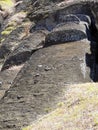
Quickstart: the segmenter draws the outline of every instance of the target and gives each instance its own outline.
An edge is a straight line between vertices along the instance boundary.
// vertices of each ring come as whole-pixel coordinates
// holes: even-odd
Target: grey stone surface
[[[89,0],[87,1],[75,1],[69,4],[65,4],[64,6],[60,7],[55,5],[55,6],[50,5],[40,8],[32,13],[31,12],[28,16],[33,22],[34,20],[36,24],[35,27],[37,29],[47,29],[49,31],[53,30],[57,24],[61,24],[60,23],[69,21],[70,22],[75,22],[79,23],[79,18],[80,20],[81,21],[87,23],[88,27],[89,26],[91,25],[91,21],[95,22],[94,18],[94,14],[93,16],[92,9],[89,7],[93,5],[93,8],[95,8],[95,6],[98,6],[98,2],[96,0],[94,4],[94,1],[89,1]],[[35,28],[32,28],[32,32],[33,30]]]
[[[76,16],[81,20],[79,21],[86,22],[90,27],[91,25],[91,20],[90,16],[83,14],[76,14]]]
[[[14,65],[18,65],[23,63],[27,61],[29,59],[33,52],[43,47],[44,45],[46,34],[46,33],[41,31],[37,31],[33,33],[25,39],[24,38],[22,42],[21,40],[21,43],[17,46],[19,47],[16,47],[13,51],[7,58],[5,61],[5,62],[1,70],[3,71],[3,70],[7,69],[12,66]]]
[[[59,23],[64,22],[66,23],[71,22],[79,24],[80,22],[84,22],[88,24],[90,27],[91,23],[91,19],[90,16],[83,14],[74,14],[76,15],[72,14],[68,14],[70,15],[63,15],[65,16],[61,15],[58,17],[58,21]]]
[[[81,23],[82,24],[68,23],[69,24],[63,23],[65,24],[60,24],[56,26],[53,30],[53,31],[50,32],[46,37],[45,43],[46,41],[46,46],[48,46],[54,44],[68,42],[78,41],[83,39],[87,39],[87,34],[86,30],[87,32],[86,27],[85,25]]]
[[[1,14],[0,12],[0,30],[2,25],[3,20],[4,20],[2,15]]]
[[[39,19],[43,19],[51,15],[56,15],[54,16],[58,19],[61,15],[62,17],[66,15],[72,14],[76,15],[74,14],[83,14],[87,15],[92,16],[92,13],[90,7],[89,9],[90,5],[92,5],[93,2],[91,1],[87,2],[89,1],[80,1],[82,2],[78,1],[75,1],[69,4],[65,4],[65,6],[61,7],[57,6],[53,6],[49,5],[51,6],[46,6],[37,10],[34,12],[30,13],[28,17],[32,20],[39,21]],[[98,5],[98,2],[94,3],[97,5]]]
[[[71,22],[72,24],[72,22],[75,23],[79,24],[80,22],[80,20],[76,15],[71,14],[67,15],[63,16],[64,15],[59,16],[58,21],[60,23],[64,22],[67,23]]]
[[[89,82],[91,81],[90,75],[90,71],[89,67],[86,66],[86,53],[90,53],[90,46],[89,42],[84,40],[85,41],[73,42],[70,44],[64,44],[56,45],[41,49],[36,52],[32,55],[30,59],[25,65],[21,71],[20,71],[15,79],[11,88],[7,91],[5,95],[0,102],[1,105],[0,110],[0,129],[3,130],[9,129],[12,130],[19,130],[23,127],[33,122],[39,115],[43,115],[47,113],[46,109],[51,110],[51,108],[54,108],[60,93],[62,93],[62,89],[68,84],[80,83]]]
[[[0,59],[2,59],[6,57],[7,55],[8,57],[8,53],[9,54],[14,50],[16,46],[20,44],[21,40],[20,38],[19,38],[21,33],[24,31],[23,27],[20,27],[14,30],[7,36],[6,35],[3,42],[1,42],[0,51]],[[3,39],[3,36],[2,37]]]

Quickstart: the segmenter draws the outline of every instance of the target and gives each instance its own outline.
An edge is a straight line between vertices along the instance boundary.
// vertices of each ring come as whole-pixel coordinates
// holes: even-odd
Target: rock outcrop
[[[87,68],[85,61],[85,53],[89,53],[89,42],[83,41],[77,42],[73,42],[69,44],[56,45],[46,48],[41,49],[37,51],[32,55],[30,59],[25,65],[21,71],[18,74],[11,87],[7,92],[4,97],[1,101],[2,105],[0,111],[1,115],[1,119],[0,120],[2,123],[3,127],[0,128],[3,129],[5,125],[6,129],[9,125],[10,129],[18,129],[22,126],[24,126],[28,124],[28,123],[32,123],[33,119],[34,119],[40,115],[47,113],[46,109],[49,108],[53,107],[53,102],[57,102],[55,98],[60,94],[62,90],[64,86],[65,86],[71,82],[72,84],[77,83],[87,82],[91,81],[91,80],[88,74],[89,72],[89,68]],[[17,121],[14,122],[14,121],[17,117]],[[10,121],[7,120],[10,118]],[[6,119],[4,118],[7,117]]]
[[[35,32],[26,38],[26,39],[24,38],[20,44],[18,44],[20,45],[16,47],[6,60],[1,70],[3,71],[4,70],[14,65],[18,65],[23,63],[28,60],[33,53],[38,49],[42,48],[44,46],[45,42],[45,36],[46,36],[45,32],[42,32],[39,31]]]
[[[59,98],[58,98],[63,91],[63,89],[67,89],[69,84],[75,84],[82,83],[91,82],[95,81],[98,72],[97,67],[97,42],[96,36],[97,32],[96,23],[96,18],[92,12],[92,4],[96,11],[96,6],[98,6],[98,2],[93,0],[94,1],[75,1],[68,3],[68,2],[62,6],[58,1],[54,2],[36,1],[37,0],[31,1],[32,0],[26,1],[18,1],[14,7],[16,10],[14,14],[10,14],[8,18],[4,22],[1,26],[1,37],[0,56],[0,60],[2,64],[1,68],[2,72],[0,74],[1,85],[1,89],[3,89],[3,93],[0,97],[0,130],[20,130],[24,127],[30,124],[34,121],[40,116],[44,115],[51,111],[55,108]],[[9,85],[5,82],[9,80],[10,80]],[[9,73],[9,79],[7,76],[7,73]],[[29,10],[29,13],[24,11]],[[6,81],[4,79],[6,76]]]

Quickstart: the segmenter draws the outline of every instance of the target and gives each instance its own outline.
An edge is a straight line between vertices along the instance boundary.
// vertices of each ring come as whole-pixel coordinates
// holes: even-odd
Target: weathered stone
[[[8,35],[4,37],[4,41],[2,43],[1,41],[0,52],[0,58],[4,58],[14,50],[16,46],[20,44],[21,41],[20,36],[24,30],[24,28],[22,27],[20,27],[14,30]]]
[[[51,15],[50,14],[49,18],[46,18],[45,21],[45,26],[48,31],[54,30],[52,29],[57,25],[57,21],[55,20],[55,16]]]
[[[94,17],[94,20],[92,21],[95,21],[95,25],[98,31],[98,4],[97,4],[93,2],[94,3],[90,5],[90,8],[92,13]]]
[[[52,29],[51,24],[52,23],[53,25],[54,23],[53,24],[51,20],[51,23],[49,23],[48,26],[45,24],[45,20],[38,20],[40,21],[36,24],[34,25],[33,23],[33,27],[30,28],[30,32],[33,33],[35,31],[40,30],[47,31],[48,34],[47,26],[48,28],[49,25]]]
[[[4,20],[2,15],[0,13],[0,30],[3,22],[3,20]]]
[[[85,39],[87,39],[86,26],[83,24],[79,24],[71,23],[67,24],[63,23],[65,24],[60,24],[55,28],[54,28],[52,32],[50,32],[46,37],[46,41],[45,39],[46,45],[46,46],[58,43],[71,42],[80,40]]]
[[[49,112],[54,108],[57,103],[59,98],[65,89],[67,89],[66,85],[71,84],[90,82],[92,81],[94,76],[94,72],[95,62],[93,62],[94,58],[91,53],[92,49],[91,42],[87,41],[89,29],[86,25],[90,25],[88,16],[90,17],[91,21],[95,22],[92,11],[88,6],[92,4],[92,0],[88,0],[80,2],[81,0],[76,2],[76,1],[71,4],[66,4],[62,8],[55,4],[56,5],[42,6],[46,4],[40,5],[42,0],[38,0],[40,8],[36,8],[36,3],[35,8],[32,12],[32,14],[30,10],[31,18],[35,24],[35,30],[31,31],[33,32],[36,30],[46,30],[50,31],[46,39],[46,44],[45,48],[36,51],[32,56],[31,55],[34,48],[33,44],[28,45],[31,40],[37,45],[36,49],[43,47],[43,44],[40,45],[39,42],[42,38],[38,39],[37,35],[33,38],[37,39],[37,41],[33,39],[32,34],[29,36],[25,35],[25,37],[20,38],[22,31],[26,31],[24,29],[18,33],[18,31],[14,31],[14,36],[12,35],[13,31],[8,37],[5,41],[1,43],[1,49],[4,44],[8,52],[0,50],[0,54],[2,51],[3,57],[4,57],[10,54],[6,61],[4,65],[5,67],[9,67],[15,64],[18,64],[29,59],[19,73],[18,74],[19,68],[14,74],[13,67],[0,73],[0,80],[4,85],[0,87],[7,90],[7,92],[4,91],[2,95],[0,95],[1,100],[0,101],[0,130],[20,130],[24,127],[31,124],[35,119]],[[65,16],[69,14],[77,16],[81,21],[77,24],[72,24],[73,21],[69,20],[71,24],[66,24],[66,21],[63,25],[57,18]],[[20,11],[21,9],[26,10],[30,8],[22,4],[16,7],[17,11],[16,12]],[[69,43],[66,44],[66,40],[71,42]],[[68,38],[64,39],[67,34]],[[23,0],[26,2],[29,4],[27,0]],[[53,45],[53,44],[59,43],[57,45]],[[43,3],[48,1],[44,0]],[[33,3],[36,0],[32,0]],[[73,43],[72,41],[77,41]],[[39,26],[42,25],[42,28]],[[49,47],[48,45],[52,45]],[[29,60],[30,55],[31,58]]]
[[[70,44],[64,44],[56,45],[41,49],[34,53],[17,76],[13,83],[11,87],[7,92],[4,97],[1,101],[0,104],[2,103],[1,107],[0,108],[0,124],[1,130],[6,130],[8,126],[9,126],[11,130],[17,129],[18,130],[26,125],[30,124],[33,121],[40,115],[47,113],[46,111],[47,107],[50,111],[52,109],[51,108],[55,107],[56,100],[59,95],[62,91],[63,87],[67,84],[71,84],[78,83],[87,82],[91,81],[90,74],[90,69],[86,66],[87,56],[86,58],[86,53],[90,53],[90,43],[85,40],[80,42],[73,42]],[[46,68],[49,68],[47,72]]]
[[[36,30],[45,30],[49,31],[53,30],[53,28],[57,25],[58,21],[56,21],[55,16],[55,15],[50,14],[49,17],[45,16],[45,19],[39,19],[38,22],[35,22],[35,26],[32,27],[30,32],[34,32]]]
[[[78,1],[76,2],[75,2],[66,6],[65,5],[65,9],[64,6],[62,9],[58,10],[57,14],[58,12],[58,15],[62,15],[75,14],[82,14],[91,15],[91,11],[89,7],[88,9],[90,3],[86,1],[83,2],[82,0],[82,2]]]
[[[91,25],[91,20],[90,16],[83,14],[76,14],[76,15],[80,20],[81,21],[87,23],[90,27]]]
[[[31,35],[26,38],[20,43],[18,47],[16,47],[14,51],[8,56],[2,68],[2,70],[8,69],[10,67],[14,65],[18,65],[22,63],[23,63],[29,59],[33,52],[43,47],[44,45],[46,33],[41,31],[38,31],[31,34]]]
[[[82,14],[74,14],[76,15],[72,14],[68,14],[70,15],[63,15],[65,16],[61,15],[58,17],[58,21],[59,23],[63,22],[67,23],[71,22],[75,23],[74,22],[78,24],[81,22],[81,21],[87,23],[90,27],[91,23],[91,19],[88,15]]]
[[[16,4],[16,12],[25,11],[29,11],[30,7],[32,1],[30,0],[26,1],[28,0],[16,0],[17,3]],[[17,4],[18,2],[20,4]]]
[[[88,25],[86,26],[90,26],[91,25],[91,21],[90,17],[86,15],[80,14],[72,15],[74,14],[71,14],[67,15],[63,15],[65,16],[61,15],[59,17],[55,18],[57,16],[53,15],[48,15],[50,16],[42,20],[40,20],[35,24],[36,25],[31,28],[31,32],[35,31],[36,30],[43,30],[48,29],[46,30],[51,31],[58,25],[56,24],[65,23],[71,23],[69,22],[79,24],[81,22],[85,22],[83,23]]]
[[[89,26],[91,24],[91,20],[93,24],[96,20],[95,21],[96,17],[94,20],[94,16],[92,12],[93,9],[89,7],[93,5],[93,8],[96,8],[98,6],[98,2],[93,0],[91,2],[90,0],[84,1],[80,0],[82,1],[73,1],[73,2],[69,4],[65,4],[63,7],[55,6],[57,5],[53,6],[47,6],[40,8],[32,13],[31,13],[27,16],[32,20],[37,22],[35,22],[37,27],[37,24],[39,24],[39,21],[42,20],[44,21],[44,26],[45,24],[45,20],[48,19],[48,20],[51,19],[52,16],[53,21],[52,19],[53,23],[52,21],[52,27],[51,24],[48,29],[52,30],[57,24],[62,22],[60,20],[61,17],[63,21],[64,20],[63,18],[67,16],[65,15],[69,15],[69,14],[78,16],[81,21],[83,21],[88,22]],[[90,16],[90,20],[89,18]],[[53,25],[55,25],[54,27]]]
[[[19,66],[15,66],[11,68],[4,71],[0,72],[0,101],[2,99],[5,93],[10,87],[13,82],[13,81],[20,70],[23,66],[23,65]]]
[[[68,23],[70,22],[73,23],[71,22],[79,24],[80,23],[80,19],[75,15],[71,14],[63,16],[61,15],[60,17],[59,15],[58,22],[62,23],[63,22]]]
[[[92,3],[91,1],[87,2],[89,1],[80,1],[82,2],[78,1],[75,1],[71,4],[64,4],[66,5],[62,7],[54,6],[46,6],[42,8],[37,10],[34,12],[29,14],[28,17],[32,20],[38,21],[47,17],[51,15],[49,14],[54,15],[55,15],[55,19],[56,17],[57,19],[62,16],[62,17],[66,15],[72,14],[76,15],[77,14],[83,14],[87,15],[92,16],[92,13],[89,7]],[[98,4],[98,2],[95,3]]]

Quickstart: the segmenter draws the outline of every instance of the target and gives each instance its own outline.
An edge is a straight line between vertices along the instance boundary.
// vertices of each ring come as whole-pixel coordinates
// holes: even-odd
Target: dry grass
[[[10,10],[14,7],[15,3],[15,1],[13,0],[0,0],[0,6],[1,6],[3,10],[9,11],[9,12],[13,10]]]
[[[64,96],[63,94],[63,100],[58,103],[57,106],[58,106],[56,110],[52,112],[47,115],[36,121],[30,126],[26,128],[22,129],[25,130],[98,130],[98,84],[90,83],[86,83],[88,84],[84,84],[69,86],[69,88],[65,94]]]

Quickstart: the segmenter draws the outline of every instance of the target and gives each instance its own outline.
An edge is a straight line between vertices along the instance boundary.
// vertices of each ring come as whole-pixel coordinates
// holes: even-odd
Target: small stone
[[[43,67],[41,66],[43,65],[38,65],[39,68]]]
[[[12,84],[12,81],[9,81],[6,83],[11,84]]]
[[[37,84],[38,82],[38,80],[36,78],[34,81],[34,84]]]
[[[19,95],[18,94],[17,99],[20,99],[24,97]]]
[[[47,71],[51,70],[51,68],[47,66],[46,66],[44,70]]]
[[[36,73],[35,76],[36,77],[40,76],[40,74],[38,73]]]

